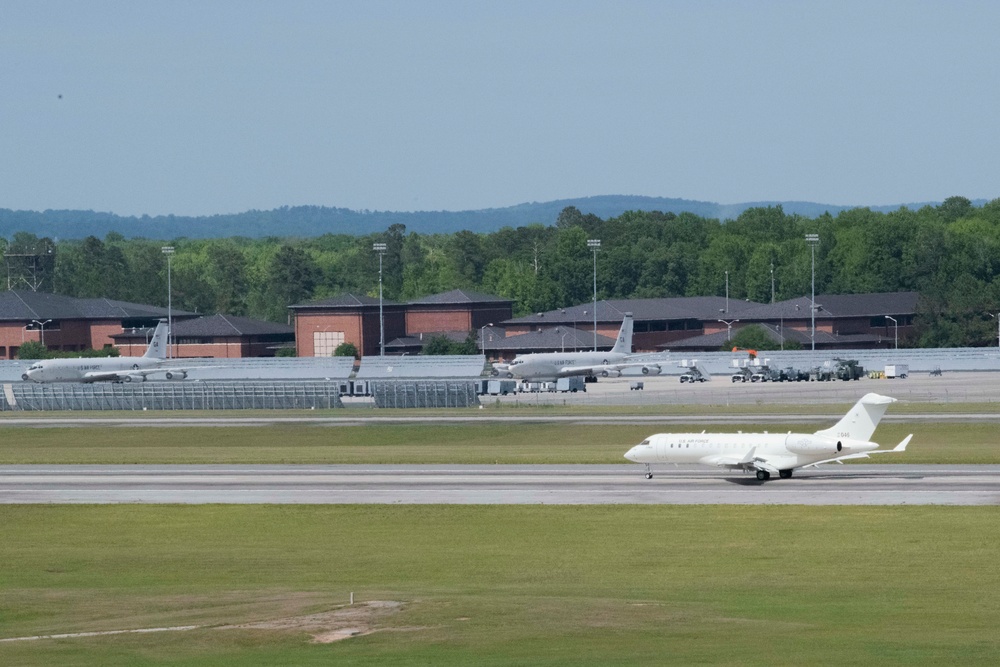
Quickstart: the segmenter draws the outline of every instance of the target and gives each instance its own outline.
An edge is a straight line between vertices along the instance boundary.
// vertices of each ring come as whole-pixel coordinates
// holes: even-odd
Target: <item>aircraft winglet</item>
[[[892,449],[876,450],[867,453],[869,454],[888,453],[897,453],[904,452],[912,437],[912,434],[910,434],[900,442],[897,446]]]
[[[901,452],[905,450],[912,437],[912,434],[910,434],[899,443],[892,451],[897,452]]]

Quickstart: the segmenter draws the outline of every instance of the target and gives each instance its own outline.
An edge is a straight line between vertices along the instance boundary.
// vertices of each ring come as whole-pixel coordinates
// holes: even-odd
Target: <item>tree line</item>
[[[912,290],[921,293],[914,337],[903,344],[933,347],[995,345],[1000,302],[1000,198],[977,207],[964,197],[950,197],[940,205],[884,212],[861,208],[811,218],[786,214],[780,206],[751,208],[731,221],[654,211],[632,211],[606,220],[567,206],[553,225],[530,225],[487,233],[418,234],[396,223],[384,231],[363,235],[329,234],[308,238],[174,238],[170,266],[173,308],[209,314],[224,313],[281,322],[288,321],[287,306],[346,293],[378,296],[379,258],[372,243],[387,244],[381,261],[384,298],[402,302],[460,287],[512,299],[516,316],[590,301],[594,258],[587,239],[602,240],[596,255],[598,298],[647,298],[725,294],[727,277],[730,298],[766,302],[782,300],[810,294],[812,251],[804,236],[816,233],[815,278],[817,293],[858,293]],[[167,256],[160,250],[168,242],[108,234],[104,237],[54,241],[21,231],[4,243],[9,287],[44,290],[77,297],[100,297],[167,306]]]

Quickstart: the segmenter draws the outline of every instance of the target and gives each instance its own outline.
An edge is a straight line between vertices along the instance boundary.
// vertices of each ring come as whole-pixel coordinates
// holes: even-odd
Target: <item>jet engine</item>
[[[649,366],[643,366],[641,370],[643,375],[660,375],[662,368],[658,365],[651,365]]]
[[[604,370],[601,374],[604,378],[614,377],[616,378],[621,376],[621,372],[617,370]]]
[[[810,454],[827,453],[835,455],[843,450],[843,445],[841,441],[831,439],[814,435],[792,434],[787,437],[785,445],[787,449],[791,452],[799,454]]]
[[[181,380],[187,378],[187,371],[168,371],[164,374],[167,380]]]

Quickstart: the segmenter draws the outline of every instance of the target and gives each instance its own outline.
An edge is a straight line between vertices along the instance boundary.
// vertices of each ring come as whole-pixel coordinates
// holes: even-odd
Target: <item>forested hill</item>
[[[128,217],[102,212],[65,210],[19,211],[0,209],[0,236],[9,238],[19,230],[56,239],[80,239],[90,236],[102,238],[109,232],[117,232],[128,238],[173,239],[177,238],[270,237],[313,237],[328,233],[358,235],[383,231],[395,224],[403,224],[408,231],[424,234],[451,233],[463,230],[488,234],[504,227],[520,227],[532,224],[552,225],[565,207],[574,206],[584,214],[592,214],[603,219],[616,217],[627,211],[689,212],[704,218],[721,220],[734,219],[748,208],[780,204],[785,212],[812,218],[827,212],[835,215],[854,206],[835,206],[805,202],[754,202],[728,205],[681,199],[617,195],[609,195],[535,203],[525,203],[510,207],[457,212],[441,211],[404,212],[363,211],[315,206],[283,207],[268,211],[254,210],[236,214],[190,217],[180,216]],[[899,209],[902,205],[869,207],[874,211],[885,212]],[[904,205],[914,210],[924,203]],[[972,202],[978,206],[986,201],[981,200]]]

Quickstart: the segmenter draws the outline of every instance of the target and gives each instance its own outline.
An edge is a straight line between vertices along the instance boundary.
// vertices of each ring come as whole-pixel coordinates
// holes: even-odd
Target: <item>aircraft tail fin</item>
[[[168,333],[168,326],[166,322],[161,320],[157,325],[146,351],[143,355],[144,358],[162,359],[166,358],[167,341]]]
[[[842,419],[833,427],[815,432],[819,435],[837,439],[842,438],[848,438],[854,440],[869,441],[889,405],[897,399],[873,393],[869,393],[862,397]]]
[[[626,312],[615,344],[611,351],[615,353],[632,354],[633,316],[631,312]]]

